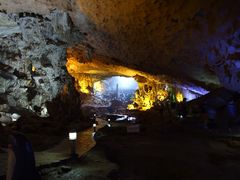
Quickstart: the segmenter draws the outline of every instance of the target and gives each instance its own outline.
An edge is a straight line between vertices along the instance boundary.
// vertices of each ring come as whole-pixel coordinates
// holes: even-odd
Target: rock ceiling
[[[125,66],[153,74],[165,74],[190,81],[200,83],[208,86],[221,84],[227,88],[240,91],[240,22],[239,1],[227,0],[209,0],[207,1],[199,0],[94,0],[14,0],[10,1],[0,0],[2,11],[19,13],[20,12],[30,12],[46,16],[56,9],[69,13],[74,26],[84,37],[72,46],[86,45],[86,49],[102,56],[105,56],[111,59],[110,63]]]

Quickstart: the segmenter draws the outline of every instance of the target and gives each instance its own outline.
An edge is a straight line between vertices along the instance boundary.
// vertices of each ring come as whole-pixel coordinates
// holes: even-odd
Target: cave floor
[[[65,138],[65,139],[60,142],[62,143],[60,143],[54,147],[48,150],[35,153],[37,166],[41,166],[42,165],[51,163],[66,159],[68,159],[71,151],[71,142],[67,139],[69,138]],[[76,152],[79,156],[80,157],[83,155],[95,146],[96,142],[92,139],[93,128],[89,128],[79,133],[78,132],[76,143]],[[97,118],[98,126],[97,124],[97,129],[100,129],[106,125],[106,122],[103,120],[99,118]]]
[[[66,138],[64,138],[60,143],[52,148],[43,151],[35,152],[35,156],[36,162],[37,167],[54,163],[56,163],[63,160],[69,159],[71,150],[71,142]],[[96,143],[92,138],[92,134],[93,130],[92,128],[88,128],[88,129],[78,133],[78,137],[76,141],[76,152],[79,156],[80,157],[84,155],[87,152],[94,147]],[[7,153],[0,153],[0,175],[1,175],[5,174],[7,161]],[[105,126],[106,122],[104,120],[97,118],[98,123],[97,128],[98,129],[99,129]]]
[[[233,137],[225,136],[217,136],[201,131],[193,129],[180,122],[174,121],[166,121],[168,122],[159,121],[156,117],[148,120],[139,122],[141,128],[139,133],[127,133],[126,127],[131,124],[128,122],[111,122],[111,128],[106,126],[98,131],[95,137],[97,141],[97,145],[89,151],[83,159],[79,162],[65,165],[71,169],[67,172],[64,172],[65,167],[60,166],[46,169],[46,172],[42,177],[47,180],[76,179],[98,179],[141,180],[155,180],[159,179],[170,180],[198,180],[203,179],[234,180],[238,180],[240,176],[240,141],[237,136]]]
[[[131,124],[128,122],[111,122],[111,128],[107,127],[105,121],[98,123],[102,127],[95,136],[97,146],[92,139],[92,127],[79,134],[79,139],[77,145],[77,152],[83,157],[78,161],[67,161],[56,166],[49,166],[40,170],[41,175],[43,180],[61,180],[65,179],[72,180],[83,179],[94,180],[101,179],[152,180],[160,179],[169,180],[198,180],[203,179],[234,180],[238,180],[240,176],[240,139],[236,136],[216,136],[212,134],[201,131],[176,120],[169,119],[165,120],[157,114],[146,113],[145,115],[140,115],[143,120],[139,121],[140,127],[140,133],[127,133],[126,127]],[[37,164],[50,162],[49,157],[59,158],[53,153],[62,153],[60,160],[68,158],[70,150],[68,140],[63,140],[60,144],[51,149],[41,153],[47,153],[42,155],[36,154]],[[2,153],[0,159],[4,158]],[[82,148],[84,150],[78,151]]]
[[[111,128],[102,128],[101,133],[105,135],[97,141],[97,144],[104,147],[108,158],[112,161],[118,164],[120,168],[118,172],[114,174],[114,179],[126,179],[147,180],[151,179],[180,180],[198,180],[202,179],[235,180],[239,179],[240,175],[240,140],[237,136],[233,137],[225,136],[216,136],[212,134],[190,128],[180,122],[175,121],[167,122],[162,122],[156,117],[152,116],[150,120],[150,117],[145,121],[140,122],[141,126],[141,131],[138,133],[126,133],[126,126],[130,125],[127,123],[113,123]]]
[[[58,166],[46,168],[40,171],[42,179],[43,180],[102,180],[109,179],[109,174],[118,170],[118,166],[114,163],[110,162],[105,156],[104,150],[103,149],[99,147],[95,147],[85,154],[78,162],[76,161],[68,161],[68,162]]]

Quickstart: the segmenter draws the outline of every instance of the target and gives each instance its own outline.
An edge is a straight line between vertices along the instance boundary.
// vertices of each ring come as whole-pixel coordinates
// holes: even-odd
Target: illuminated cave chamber
[[[131,110],[135,109],[144,111],[150,109],[164,101],[167,102],[182,102],[184,97],[189,101],[207,93],[208,91],[200,87],[189,84],[184,84],[172,78],[162,75],[157,76],[122,66],[109,63],[104,57],[93,56],[91,60],[76,57],[68,48],[67,62],[66,66],[69,73],[75,80],[75,87],[82,97],[83,105],[98,107],[110,107],[117,104],[123,108]]]
[[[93,93],[91,93],[91,101],[93,101],[88,103],[93,105],[91,106],[95,106],[98,105],[108,107],[112,106],[116,106],[126,108],[129,103],[131,103],[131,100],[134,96],[135,91],[138,89],[138,84],[134,78],[130,77],[117,76],[113,76],[102,80],[97,81],[93,83]]]

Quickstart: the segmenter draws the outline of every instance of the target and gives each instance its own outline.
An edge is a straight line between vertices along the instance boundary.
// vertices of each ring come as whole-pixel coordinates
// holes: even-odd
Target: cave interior
[[[0,146],[6,146],[9,134],[19,132],[29,138],[36,154],[36,164],[42,179],[78,179],[82,172],[82,179],[87,179],[92,172],[92,179],[211,179],[236,180],[240,174],[239,153],[240,143],[239,139],[240,127],[240,0],[207,0],[124,0],[26,0],[10,1],[0,0]],[[68,141],[68,133],[77,131],[76,150],[79,156],[74,162],[66,157],[67,152],[72,152],[70,148],[72,140]],[[7,153],[0,151],[0,179],[6,176]],[[84,161],[93,164],[94,159],[102,163],[96,170],[88,164],[83,171]],[[87,161],[80,159],[88,155]],[[106,155],[98,155],[102,151]],[[50,154],[51,150],[56,156]],[[97,174],[100,170],[102,175]],[[52,165],[57,161],[57,165]]]

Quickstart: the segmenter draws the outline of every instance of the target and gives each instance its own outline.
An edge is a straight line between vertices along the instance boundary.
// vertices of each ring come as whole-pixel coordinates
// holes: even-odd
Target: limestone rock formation
[[[28,108],[35,106],[40,106],[57,95],[63,85],[66,76],[65,65],[66,60],[65,55],[67,45],[75,48],[81,56],[83,51],[86,56],[85,61],[92,60],[91,54],[97,54],[104,63],[120,65],[152,74],[163,74],[179,78],[187,81],[201,84],[207,87],[213,85],[217,86],[221,85],[231,90],[240,91],[240,48],[240,24],[239,1],[233,0],[226,1],[222,0],[217,1],[213,0],[204,1],[200,0],[188,0],[184,1],[176,0],[167,1],[155,0],[86,0],[26,0],[10,1],[0,0],[0,38],[2,43],[0,48],[1,84],[0,91],[11,105],[18,105]]]
[[[0,93],[2,101],[0,104],[7,103],[11,106],[16,106],[26,108],[35,111],[40,108],[40,115],[44,116],[47,115],[45,102],[50,101],[60,93],[64,84],[71,80],[65,69],[66,53],[66,48],[69,43],[75,40],[79,41],[79,34],[74,34],[71,20],[67,13],[55,10],[48,16],[43,16],[38,14],[28,13],[0,13],[0,39],[1,43],[0,48]]]

